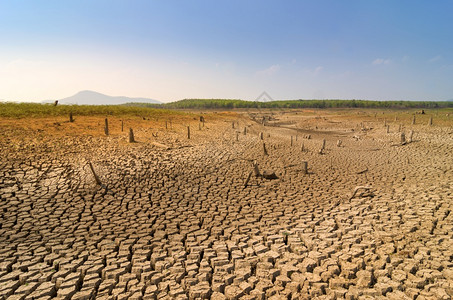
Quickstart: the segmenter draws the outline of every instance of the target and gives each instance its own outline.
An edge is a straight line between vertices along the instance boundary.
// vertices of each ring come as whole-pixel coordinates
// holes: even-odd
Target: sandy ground
[[[110,134],[104,135],[104,118],[79,116],[73,124],[63,119],[0,120],[0,299],[197,299],[201,298],[224,299],[450,299],[453,294],[453,126],[453,115],[416,115],[400,112],[344,111],[257,111],[205,115],[206,123],[200,123],[197,118],[148,120],[109,118]],[[134,129],[135,143],[128,143],[129,127]],[[96,184],[89,162],[90,161],[102,184]],[[253,163],[258,167],[259,176],[255,176]],[[272,173],[277,179],[265,179]],[[191,137],[186,137],[189,124]],[[309,166],[305,175],[304,162]],[[125,122],[123,133],[120,120]],[[402,144],[401,132],[406,135]],[[431,116],[434,124],[428,125]]]

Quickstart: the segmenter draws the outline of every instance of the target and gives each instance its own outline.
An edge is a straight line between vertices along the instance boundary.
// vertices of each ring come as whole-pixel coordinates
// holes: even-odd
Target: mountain
[[[94,91],[90,91],[86,90],[87,91],[82,91],[72,96],[62,99],[58,100],[60,104],[67,104],[90,105],[112,105],[129,103],[133,102],[148,103],[160,104],[161,102],[157,100],[146,98],[133,98],[122,96],[110,96],[99,93]]]

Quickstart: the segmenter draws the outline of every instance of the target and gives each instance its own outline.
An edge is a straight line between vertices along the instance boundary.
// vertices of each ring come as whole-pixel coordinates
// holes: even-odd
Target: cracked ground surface
[[[10,120],[1,126],[0,197],[0,299],[266,299],[450,299],[453,294],[453,169],[453,119],[447,116],[442,123],[427,126],[427,119],[412,125],[409,117],[389,121],[373,113],[348,113],[258,112],[207,116],[204,125],[193,120],[165,125],[162,120],[151,124],[145,120],[133,122],[137,143],[127,143],[127,131],[121,132],[118,118],[111,118],[112,129],[109,136],[102,135],[103,118],[91,118],[87,129],[99,134],[82,134],[70,129],[73,123],[61,121],[31,129],[17,125]],[[245,187],[246,178],[252,170],[255,161],[260,172],[275,173],[277,179],[269,180],[253,174]],[[88,162],[92,164],[103,185],[95,184]],[[409,138],[410,130],[414,131],[411,142],[401,145],[401,131]],[[367,192],[351,197],[356,186],[365,186]],[[187,124],[191,125],[191,139],[187,139]],[[80,117],[74,123],[83,124],[87,119]],[[304,174],[303,161],[308,163],[308,173]],[[324,139],[326,148],[320,153]]]

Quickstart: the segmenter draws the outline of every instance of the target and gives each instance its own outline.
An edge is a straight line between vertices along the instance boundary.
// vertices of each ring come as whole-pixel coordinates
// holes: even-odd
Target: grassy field
[[[168,116],[169,115],[181,116],[187,113],[165,109],[145,107],[118,105],[60,105],[32,103],[9,103],[0,103],[0,117],[14,118],[35,117],[67,116],[72,112],[74,116],[135,116],[147,118],[158,117],[164,115]]]

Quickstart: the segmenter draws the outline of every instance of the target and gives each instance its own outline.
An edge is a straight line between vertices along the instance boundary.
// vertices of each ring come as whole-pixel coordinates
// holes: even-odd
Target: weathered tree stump
[[[133,130],[134,129],[130,128],[129,133],[129,141],[130,143],[134,143],[135,141]]]
[[[406,139],[404,131],[403,133],[402,131],[400,136],[401,140],[401,144],[404,145],[406,144]]]
[[[261,175],[259,171],[258,165],[256,161],[254,161],[253,164],[253,171],[255,175],[255,177],[260,177]]]
[[[268,156],[268,154],[265,143],[263,141],[263,152],[265,156]]]
[[[319,151],[319,154],[322,154],[320,155],[324,154],[325,147],[326,141],[324,138],[321,146],[321,147]]]
[[[253,172],[254,171],[250,171],[250,173],[249,173],[247,178],[246,179],[245,183],[244,184],[244,188],[245,188],[247,187],[250,180],[252,176]]]
[[[105,135],[109,135],[109,133],[108,120],[109,119],[105,118],[105,125],[104,129]]]
[[[96,184],[101,185],[102,185],[102,184],[98,176],[95,171],[91,162],[88,162],[89,165],[95,179]]]
[[[412,143],[413,139],[413,136],[414,132],[412,129],[409,133],[409,135],[408,142],[411,143]]]
[[[308,163],[307,161],[303,161],[302,164],[302,170],[303,174],[308,174]]]

